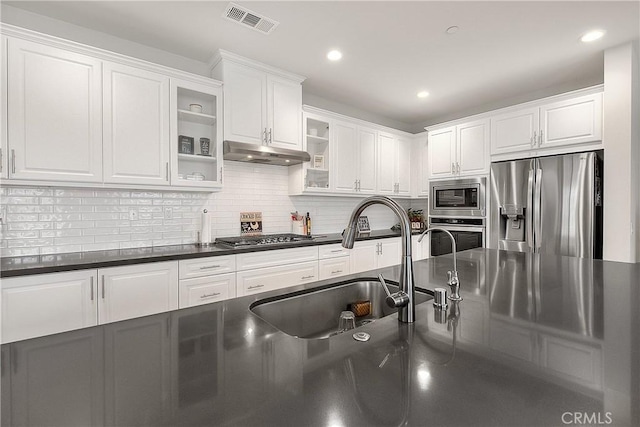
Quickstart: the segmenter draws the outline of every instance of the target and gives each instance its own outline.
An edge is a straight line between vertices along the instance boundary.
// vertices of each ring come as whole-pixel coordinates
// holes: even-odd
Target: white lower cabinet
[[[178,290],[176,285],[178,280],[178,261],[163,262],[99,269],[98,274],[100,278],[100,295],[98,308],[99,320],[101,324],[174,310],[178,308]]]
[[[378,240],[360,241],[355,243],[350,255],[350,272],[355,273],[400,264],[401,260],[401,242],[400,238],[391,238]]]
[[[2,342],[5,343],[82,328],[97,325],[97,281],[96,270],[81,270],[72,272],[45,274],[3,279],[1,283],[2,295]]]
[[[418,242],[419,235],[413,235],[412,238],[412,260],[417,261],[429,258],[430,252],[430,236],[428,235],[423,238],[421,242]]]
[[[2,407],[3,425],[22,426],[101,426],[105,424],[103,405],[104,382],[103,359],[103,336],[94,330],[80,330],[57,336],[19,342],[12,344],[10,353],[7,346],[3,347],[3,364],[8,352],[10,354],[10,367],[2,365],[6,370],[10,370],[10,385],[11,405]],[[9,379],[3,369],[3,385],[9,383]],[[129,355],[128,360],[136,360]],[[10,419],[8,425],[3,422]],[[5,389],[2,394],[5,399]],[[142,357],[137,360],[145,361]]]
[[[117,425],[139,425],[160,426],[169,425],[172,393],[171,338],[171,314],[140,318],[126,322],[107,325],[104,329],[104,340],[105,344],[104,361],[105,382],[104,386],[105,424],[110,426]]]
[[[319,279],[322,280],[338,277],[350,274],[350,257],[346,256],[341,257],[319,260],[318,264],[319,266]]]
[[[300,263],[242,271],[237,273],[237,292],[238,296],[243,296],[312,282],[318,280],[318,261],[309,261]]]
[[[236,296],[236,273],[228,273],[189,279],[184,279],[179,281],[179,308],[182,308],[222,301]]]

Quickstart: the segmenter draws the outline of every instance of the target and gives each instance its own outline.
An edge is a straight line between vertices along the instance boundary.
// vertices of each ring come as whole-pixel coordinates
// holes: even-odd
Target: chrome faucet
[[[415,320],[415,293],[411,251],[411,232],[410,221],[406,212],[398,203],[387,197],[381,196],[371,196],[360,202],[354,209],[351,215],[348,225],[343,234],[342,246],[348,249],[353,248],[358,229],[357,227],[358,219],[364,210],[368,207],[375,204],[380,204],[389,207],[396,215],[400,221],[402,252],[401,274],[399,280],[399,292],[392,294],[389,292],[383,280],[381,282],[387,294],[386,303],[392,307],[398,308],[398,315],[399,321],[412,324]]]
[[[445,233],[450,239],[452,243],[453,263],[453,271],[447,271],[447,282],[451,289],[451,294],[448,298],[454,301],[461,301],[462,299],[459,293],[459,289],[460,285],[458,277],[457,265],[456,250],[456,243],[454,238],[451,233],[447,230],[439,227],[430,227],[421,234],[418,239],[418,242],[421,242],[425,235],[433,231],[441,231]]]

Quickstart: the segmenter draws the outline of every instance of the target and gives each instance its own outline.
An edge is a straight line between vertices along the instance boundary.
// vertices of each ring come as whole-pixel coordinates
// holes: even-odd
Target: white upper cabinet
[[[224,81],[224,139],[260,145],[268,145],[299,150],[302,146],[302,82],[304,78],[247,59],[225,51],[220,51],[217,61],[212,70],[212,75],[216,78]]]
[[[276,76],[267,75],[267,98],[268,104],[267,111],[268,139],[269,145],[285,148],[298,149],[301,147],[302,105],[302,88],[300,83]]]
[[[7,70],[7,38],[1,35],[0,40],[1,73],[0,71],[0,100],[3,100],[0,104],[0,179],[4,179],[8,177],[8,165],[7,130],[7,73],[4,71]]]
[[[522,110],[512,111],[492,117],[491,120],[491,155],[511,152],[532,150],[534,142],[533,143],[534,132],[537,132],[539,120],[539,108],[528,108]]]
[[[377,132],[371,129],[359,127],[353,123],[337,121],[334,124],[334,142],[335,188],[336,192],[372,194],[376,191],[376,164]]]
[[[170,144],[169,121],[169,77],[160,74],[119,64],[104,62],[104,181],[110,183],[169,185],[169,148]]]
[[[522,108],[515,107],[491,118],[491,155],[518,153],[522,156],[536,155],[541,154],[540,150],[587,144],[600,143],[602,139],[602,92],[597,92],[576,96],[575,94],[564,96],[558,101]],[[593,89],[587,91],[593,92]]]
[[[11,38],[8,43],[8,93],[7,126],[9,150],[9,175],[12,179],[98,182],[102,182],[102,96],[101,92],[102,62],[92,57],[28,41]]]
[[[538,146],[541,148],[564,145],[602,141],[602,93],[597,93],[544,105],[540,109],[540,136]]]
[[[358,150],[356,165],[358,176],[358,193],[373,194],[376,190],[376,160],[377,138],[377,132],[372,129],[359,127],[357,132]]]
[[[171,186],[206,188],[212,189],[222,187],[222,106],[222,88],[220,84],[171,78],[171,168]]]
[[[455,171],[455,142],[456,136],[455,127],[447,127],[449,128],[439,129],[434,131],[430,131],[428,137],[428,146],[429,174],[431,178],[451,177]]]
[[[399,196],[410,196],[411,176],[411,141],[391,134],[380,132],[378,143],[377,193],[381,194]]]
[[[416,138],[414,148],[416,153],[415,164],[417,167],[416,180],[417,178],[417,196],[429,196],[429,172],[430,168],[429,159],[429,152],[428,139],[427,135],[423,133]]]
[[[489,121],[485,119],[440,129],[429,131],[428,146],[429,173],[431,178],[439,178],[487,174],[489,170]]]

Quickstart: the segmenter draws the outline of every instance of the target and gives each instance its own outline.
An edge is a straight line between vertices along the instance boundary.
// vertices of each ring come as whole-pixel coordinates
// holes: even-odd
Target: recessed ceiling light
[[[247,155],[248,160],[249,159],[252,159],[254,157],[251,155]]]
[[[419,98],[425,98],[429,96],[429,92],[425,91],[422,91],[417,94],[418,99]]]
[[[599,39],[603,37],[605,33],[605,31],[601,30],[595,30],[587,33],[582,36],[581,39],[582,42],[591,42]]]
[[[452,34],[456,33],[459,29],[459,27],[457,26],[450,26],[444,31],[448,34]]]
[[[337,61],[341,59],[342,58],[342,54],[340,51],[336,50],[332,50],[327,54],[327,58],[332,61]]]

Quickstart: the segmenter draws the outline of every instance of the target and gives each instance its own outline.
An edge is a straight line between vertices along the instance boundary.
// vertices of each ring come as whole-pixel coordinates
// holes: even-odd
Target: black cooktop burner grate
[[[234,247],[251,246],[255,246],[275,244],[289,243],[304,242],[310,240],[311,236],[298,235],[289,233],[280,234],[257,236],[248,236],[234,237],[216,238],[215,243]]]

